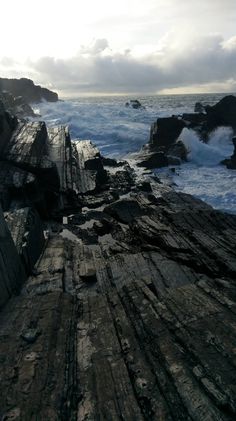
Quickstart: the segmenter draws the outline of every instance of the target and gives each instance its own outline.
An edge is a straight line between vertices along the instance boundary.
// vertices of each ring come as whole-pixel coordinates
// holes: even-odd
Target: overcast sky
[[[236,92],[236,0],[76,0],[9,0],[1,5],[1,17],[0,34],[1,38],[0,61],[0,75],[4,77],[30,77],[36,82],[55,89],[63,96],[83,94],[141,93],[146,94],[167,93],[214,92]]]

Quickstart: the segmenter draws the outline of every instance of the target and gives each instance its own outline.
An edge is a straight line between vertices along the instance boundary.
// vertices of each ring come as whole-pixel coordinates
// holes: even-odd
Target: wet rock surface
[[[200,103],[196,103],[194,113],[185,113],[181,115],[174,115],[171,117],[159,118],[151,126],[149,143],[145,145],[137,156],[141,166],[148,168],[152,168],[171,165],[180,165],[182,161],[186,161],[188,152],[181,140],[182,129],[187,128],[195,131],[203,142],[208,142],[210,134],[219,127],[224,126],[231,127],[235,135],[236,132],[236,97],[232,95],[228,95],[222,99],[216,104],[212,106],[208,105],[204,106]],[[226,165],[231,169],[235,169],[234,155]]]
[[[36,130],[26,129],[24,138],[13,135],[2,159],[6,166],[11,166],[11,176],[4,178],[9,198],[10,209],[5,196],[5,221],[1,212],[0,273],[9,279],[0,278],[1,294],[4,298],[0,315],[0,415],[2,419],[33,420],[198,420],[234,420],[236,415],[235,324],[236,318],[236,216],[222,213],[190,195],[175,192],[162,184],[156,178],[137,174],[126,162],[119,166],[103,160],[98,150],[88,141],[71,142],[67,128],[48,129],[41,124]],[[57,182],[51,172],[47,182],[57,199],[50,213],[37,215],[36,203],[26,196],[30,207],[22,209],[26,194],[22,188],[13,196],[8,186],[13,182],[15,165],[21,172],[17,175],[24,186],[24,173],[31,174],[30,182],[45,186],[44,172],[45,162],[49,168],[54,168]],[[5,284],[14,286],[5,292]],[[19,296],[12,296],[16,288]]]

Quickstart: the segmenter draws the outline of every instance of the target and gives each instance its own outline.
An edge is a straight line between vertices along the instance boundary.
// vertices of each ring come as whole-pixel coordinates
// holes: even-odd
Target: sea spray
[[[233,134],[232,129],[227,127],[218,127],[215,131],[211,133],[210,138],[208,143],[204,143],[200,138],[198,134],[194,131],[186,128],[181,132],[180,138],[184,144],[187,150],[188,154],[188,160],[195,164],[199,166],[213,166],[217,165],[225,158],[230,156],[233,152],[232,136]]]
[[[45,120],[48,126],[53,126],[61,124],[69,125],[71,134],[73,139],[90,139],[96,144],[104,155],[121,158],[130,152],[137,152],[143,144],[148,143],[151,124],[159,117],[169,116],[173,114],[177,115],[187,112],[193,112],[195,102],[207,103],[211,105],[219,101],[225,94],[219,95],[191,95],[157,96],[138,98],[146,110],[135,110],[130,107],[125,107],[125,104],[131,97],[79,98],[75,100],[55,103],[40,103],[35,106],[40,115],[40,119]],[[204,144],[193,131],[185,131],[185,141],[189,151],[189,162],[176,169],[174,180],[177,189],[194,195],[204,200],[216,208],[236,213],[236,171],[226,169],[223,165],[218,165],[220,161],[232,154],[233,148],[229,128],[220,128],[211,135],[208,145]],[[170,172],[171,178],[174,173]]]

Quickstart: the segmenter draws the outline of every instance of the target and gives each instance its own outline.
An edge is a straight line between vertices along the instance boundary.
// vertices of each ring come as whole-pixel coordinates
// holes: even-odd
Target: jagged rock
[[[177,140],[186,124],[181,118],[174,116],[170,117],[164,118],[158,118],[156,123],[153,124],[151,128],[150,139],[149,144],[152,149],[161,147],[168,148]]]
[[[125,104],[127,106],[125,107],[130,107],[130,106],[135,109],[143,109],[146,107],[142,106],[142,105],[139,100],[135,99],[136,100],[131,100]]]
[[[174,157],[178,158],[183,161],[186,161],[187,159],[187,150],[184,144],[181,140],[178,140],[177,142],[170,146],[170,147],[168,150],[168,155]]]
[[[7,92],[3,91],[5,92],[0,92],[0,100],[4,105],[5,109],[11,114],[16,116],[20,118],[29,117],[35,117],[35,114],[33,110],[28,103],[25,102],[22,96],[14,97],[11,93]]]
[[[136,188],[134,175],[129,167],[110,169],[104,181],[103,164],[98,151],[88,142],[71,143],[66,129],[61,128],[50,134],[46,142],[49,158],[54,160],[60,180],[59,196],[65,194],[68,188],[76,190],[77,200],[103,200],[106,194],[112,202],[107,206],[93,211],[83,208],[81,212],[76,206],[69,215],[60,209],[64,224],[48,220],[48,239],[30,277],[26,280],[21,294],[9,300],[1,312],[0,323],[0,416],[4,419],[10,418],[46,420],[158,420],[172,421],[195,420],[234,420],[236,415],[235,381],[236,375],[234,359],[236,345],[235,334],[236,296],[235,278],[236,272],[236,216],[217,211],[203,202],[188,195],[175,192],[152,179],[152,184],[156,197],[150,194],[132,193],[117,201],[115,180],[130,177],[126,189]],[[0,240],[0,274],[11,274],[13,282],[20,279],[17,269],[18,256],[3,220],[4,234]],[[36,219],[31,225],[32,232],[37,232]],[[11,257],[14,249],[16,254],[13,267]],[[97,173],[101,175],[102,181],[95,178]],[[6,283],[0,277],[0,287]],[[32,161],[24,157],[20,162]]]
[[[199,130],[206,121],[206,115],[202,113],[184,113],[182,116],[182,120],[184,121],[185,125],[185,127],[192,128],[194,129],[199,127]]]
[[[73,143],[73,153],[75,158],[73,170],[75,175],[75,184],[79,193],[88,193],[96,190],[100,190],[107,181],[107,172],[104,170],[102,160],[100,153],[96,147],[89,141],[77,141]]]
[[[207,118],[207,122],[208,130],[212,130],[220,126],[231,126],[236,131],[236,97],[232,95],[228,95],[219,101],[216,105],[212,106],[206,106]]]
[[[144,154],[141,153],[139,157],[139,162],[138,160],[137,166],[146,168],[151,169],[163,167],[168,165],[168,159],[164,152],[160,151],[161,152],[151,152]]]
[[[205,106],[200,102],[196,102],[194,108],[194,112],[199,113],[203,113],[205,110]]]
[[[28,208],[21,208],[21,209],[10,212],[5,213],[5,219],[16,247],[18,253],[22,260],[25,270],[28,275],[32,272],[33,268],[41,253],[45,242],[42,223],[38,214],[35,210]]]
[[[1,207],[0,208],[0,306],[1,308],[14,293],[19,293],[20,289],[22,285],[26,280],[26,276],[15,246],[13,241],[9,230],[4,219]]]
[[[125,161],[118,161],[112,158],[102,156],[102,161],[104,166],[112,167],[116,168],[117,167],[121,167],[127,164],[127,162]]]
[[[14,166],[25,172],[25,176],[22,172],[19,180],[24,190],[29,188],[29,184],[37,185],[36,190],[30,189],[30,198],[36,205],[40,213],[46,215],[48,210],[54,205],[57,199],[57,194],[60,189],[60,182],[56,165],[49,157],[49,146],[47,130],[45,124],[42,122],[20,122],[0,154],[0,159],[13,167],[13,168],[9,167],[10,174],[8,178],[15,177],[10,175],[14,171]],[[32,173],[36,178],[36,184],[30,175],[26,175],[26,173]],[[31,203],[27,202],[23,204],[26,206]]]
[[[128,164],[124,166],[122,170],[116,170],[112,172],[108,172],[108,182],[110,186],[111,189],[113,189],[113,195],[114,193],[116,198],[117,194],[119,195],[128,193],[135,184],[135,175],[133,170]]]
[[[54,102],[58,101],[58,97],[57,93],[51,91],[45,88],[43,88],[38,85],[34,85],[34,83],[32,80],[25,78],[18,79],[14,79],[0,78],[0,91],[7,91],[11,93],[15,97],[22,96],[27,103],[36,102],[40,102],[43,100],[50,102]]]
[[[18,123],[17,118],[10,115],[5,109],[4,105],[0,100],[0,155],[6,146],[10,138]]]

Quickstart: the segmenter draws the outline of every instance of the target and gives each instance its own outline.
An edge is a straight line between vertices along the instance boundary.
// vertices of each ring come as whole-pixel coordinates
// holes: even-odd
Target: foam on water
[[[188,153],[188,160],[200,166],[214,166],[220,163],[223,159],[232,155],[233,151],[233,145],[232,140],[233,132],[231,128],[227,127],[218,127],[210,136],[209,142],[207,144],[203,142],[195,132],[186,128],[181,132],[180,138],[186,146]]]
[[[130,107],[125,107],[125,103],[131,98],[125,97],[109,97],[83,98],[53,103],[41,103],[34,108],[47,123],[50,127],[60,124],[69,125],[72,139],[90,139],[98,146],[102,154],[121,158],[131,152],[136,152],[149,140],[150,126],[157,118],[187,112],[192,112],[195,103],[200,101],[205,104],[214,104],[222,98],[225,94],[215,95],[188,95],[143,97],[139,99],[145,109],[134,109]],[[220,127],[211,136],[208,144],[204,144],[194,131],[184,129],[181,136],[189,152],[187,164],[183,164],[178,170],[174,178],[176,189],[191,194],[204,200],[216,208],[236,213],[236,171],[230,170],[219,164],[223,159],[232,155],[233,147],[231,140],[232,134],[229,128]]]

